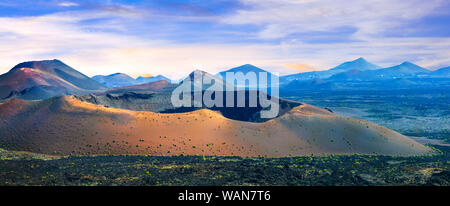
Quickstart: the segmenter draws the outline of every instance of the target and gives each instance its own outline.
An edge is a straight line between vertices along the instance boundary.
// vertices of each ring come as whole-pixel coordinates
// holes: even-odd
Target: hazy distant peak
[[[450,77],[450,67],[443,67],[445,68],[441,68],[432,72],[435,75],[439,75],[443,76]]]
[[[169,82],[173,81],[168,78],[162,75],[158,75],[156,76],[150,76],[144,77],[146,76],[140,76],[137,78],[136,79],[137,82],[141,84],[144,83],[148,83],[157,81],[162,80],[164,80],[168,82]]]
[[[128,75],[124,73],[115,73],[107,76],[112,77],[120,77],[131,78],[133,78]]]
[[[417,65],[412,63],[408,61],[406,61],[402,63],[399,65],[406,66],[417,66]]]
[[[97,75],[91,78],[98,82],[107,87],[112,88],[124,86],[128,86],[130,85],[137,84],[136,80],[128,75],[123,73],[113,73],[115,74],[105,75]]]
[[[406,70],[411,71],[424,72],[428,72],[430,71],[413,63],[406,61],[399,65],[388,68],[389,69]]]
[[[223,75],[224,74],[227,72],[241,72],[245,74],[245,73],[252,72],[258,73],[261,72],[268,72],[251,64],[245,64],[240,66],[232,68],[228,70],[220,72],[219,74]]]
[[[124,73],[112,73],[114,74],[104,75],[98,75],[91,77],[95,79],[101,79],[99,78],[104,79],[113,79],[111,78],[118,79],[118,78],[125,79],[134,79],[128,75]]]
[[[368,62],[367,60],[362,57],[352,61],[345,62],[329,70],[339,70],[343,71],[358,70],[362,71],[367,70],[372,70],[381,69],[381,67],[372,63]]]
[[[359,58],[353,61],[354,62],[368,62],[365,58],[361,57],[359,57]]]
[[[444,67],[436,70],[433,72],[445,72],[443,71],[447,72],[450,72],[450,66],[448,67]]]
[[[253,68],[254,69],[261,69],[251,64],[245,64],[243,65],[242,65],[238,67],[235,68],[251,69]]]

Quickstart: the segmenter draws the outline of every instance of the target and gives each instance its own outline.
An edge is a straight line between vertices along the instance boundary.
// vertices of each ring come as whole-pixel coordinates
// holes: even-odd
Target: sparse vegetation
[[[182,155],[176,156],[120,155],[74,156],[59,158],[28,158],[32,156],[41,156],[29,153],[25,156],[20,153],[0,150],[0,185],[443,185],[450,186],[450,169],[449,165],[450,147],[434,146],[435,149],[440,151],[441,155],[434,155],[407,157],[401,157],[366,155],[356,155],[302,156],[286,158],[268,158],[264,157],[252,158],[208,156],[188,156]]]

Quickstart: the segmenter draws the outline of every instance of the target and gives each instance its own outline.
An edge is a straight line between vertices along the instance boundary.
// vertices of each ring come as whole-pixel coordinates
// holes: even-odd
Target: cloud
[[[108,13],[94,12],[66,12],[35,17],[0,17],[0,43],[2,46],[0,49],[0,58],[4,64],[8,63],[13,64],[20,60],[21,61],[33,59],[51,58],[70,56],[85,50],[94,50],[98,49],[119,47],[126,45],[130,47],[144,45],[136,37],[105,32],[93,31],[80,22],[88,20],[112,16]],[[101,26],[102,22],[95,25],[95,28],[106,28]],[[111,26],[105,25],[107,29]]]
[[[222,22],[230,24],[252,24],[264,27],[259,33],[259,37],[263,39],[272,39],[284,37],[298,32],[331,31],[343,27],[352,27],[357,28],[354,38],[363,39],[373,36],[382,35],[390,29],[405,24],[410,21],[432,13],[441,8],[445,1],[441,0],[431,0],[427,1],[417,0],[373,0],[369,1],[349,0],[323,0],[319,1],[311,0],[306,1],[284,0],[279,1],[271,0],[241,0],[244,4],[251,5],[250,9],[243,9],[239,10],[234,14],[223,18]]]
[[[75,7],[80,5],[78,3],[70,2],[61,2],[57,4],[59,5],[57,6],[66,7]]]
[[[87,28],[84,22],[94,19],[102,19],[114,15],[108,12],[85,11],[81,12],[65,12],[34,17],[0,17],[0,60],[0,71],[5,72],[18,63],[24,61],[59,58],[82,72],[92,76],[96,74],[108,74],[118,72],[124,72],[132,74],[150,73],[155,74],[163,74],[173,78],[181,78],[194,69],[203,69],[212,72],[217,72],[231,64],[244,64],[251,60],[255,62],[263,62],[269,59],[266,52],[272,47],[247,45],[238,46],[232,45],[185,44],[183,45],[175,44],[169,41],[157,40],[116,32],[104,31],[104,27],[109,28],[110,24],[102,26],[104,22],[97,22]],[[122,16],[114,20],[121,21]],[[95,26],[96,30],[88,29]],[[256,61],[261,58],[264,61]]]
[[[6,72],[16,64],[23,61],[58,58],[84,73],[90,75],[124,72],[136,76],[144,73],[161,74],[174,79],[182,78],[196,68],[213,73],[243,64],[250,63],[267,70],[287,74],[303,71],[328,69],[339,64],[362,56],[381,66],[391,66],[407,60],[429,68],[436,68],[450,65],[450,37],[395,37],[382,35],[388,28],[425,15],[434,10],[440,1],[429,1],[429,6],[413,0],[421,10],[412,8],[412,4],[395,0],[388,2],[383,0],[369,1],[373,4],[363,3],[336,5],[335,1],[314,1],[274,0],[263,3],[259,0],[245,0],[245,6],[233,13],[225,13],[221,16],[189,16],[185,17],[170,13],[157,12],[153,9],[124,5],[80,5],[80,10],[32,16],[14,17],[0,17],[0,72]],[[195,41],[183,39],[187,32],[194,37],[205,37]],[[223,33],[214,33],[203,27],[206,21],[213,32],[218,28],[223,29]],[[345,26],[355,28],[346,33],[336,28]],[[325,42],[335,36],[346,41]],[[190,21],[185,25],[179,25],[184,21]],[[213,41],[220,37],[222,41]],[[300,37],[295,33],[303,33]]]

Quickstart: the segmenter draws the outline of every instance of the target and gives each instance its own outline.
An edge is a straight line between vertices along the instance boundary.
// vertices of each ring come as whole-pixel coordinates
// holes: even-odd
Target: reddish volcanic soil
[[[51,86],[58,87],[65,87],[71,89],[79,89],[79,88],[64,80],[53,75],[48,74],[42,71],[30,68],[21,68],[12,73],[1,77],[0,86],[8,86],[12,88],[17,91],[20,91],[27,88],[37,85]]]
[[[41,61],[24,62],[17,65],[8,72],[4,74],[0,75],[0,100],[5,98],[18,97],[25,99],[44,99],[49,97],[70,94],[79,94],[90,93],[98,91],[103,91],[107,88],[58,60],[45,60]]]
[[[369,122],[350,118],[339,117],[328,111],[307,105],[296,107],[281,117],[262,123],[243,122],[227,119],[217,112],[204,109],[187,113],[165,114],[109,108],[80,101],[72,97],[61,97],[38,101],[25,101],[15,99],[0,105],[0,147],[11,149],[50,154],[125,154],[176,155],[191,155],[260,156],[276,157],[317,154],[355,154],[414,155],[432,153],[430,149],[396,132]]]

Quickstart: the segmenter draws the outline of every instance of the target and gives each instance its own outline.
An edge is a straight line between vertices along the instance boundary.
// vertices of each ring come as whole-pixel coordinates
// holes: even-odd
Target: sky
[[[363,57],[376,64],[386,67],[409,61],[432,70],[450,65],[450,1],[446,0],[246,0],[132,0],[83,1],[33,0],[0,0],[0,73],[6,72],[20,62],[34,60],[59,59],[88,76],[121,72],[137,77],[142,74],[160,74],[178,80],[197,68],[214,74],[226,69],[246,64],[252,64],[268,71],[286,74],[328,69],[341,63]]]

